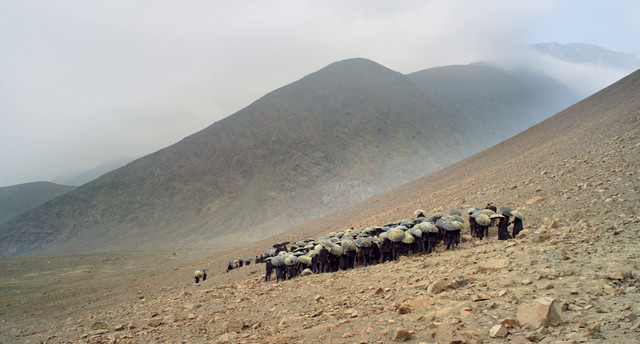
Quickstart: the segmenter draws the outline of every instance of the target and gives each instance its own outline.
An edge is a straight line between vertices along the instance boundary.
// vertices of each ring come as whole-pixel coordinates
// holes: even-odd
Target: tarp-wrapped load
[[[245,258],[245,262],[254,262],[254,258],[252,257],[247,257],[249,258]]]
[[[357,250],[357,246],[355,241],[352,239],[347,238],[343,238],[340,244],[345,252],[353,251]]]
[[[452,215],[449,217],[451,217],[453,221],[455,221],[460,222],[464,224],[464,220],[462,216],[460,215]]]
[[[472,207],[467,210],[467,214],[471,215],[477,211],[481,210],[480,209],[479,207]]]
[[[415,211],[414,211],[413,215],[417,217],[418,216],[421,214],[424,216],[426,216],[426,212],[424,210],[420,209],[419,209]]]
[[[290,265],[295,265],[298,261],[297,257],[292,255],[288,256],[284,259],[284,261],[285,265],[292,266]]]
[[[413,220],[407,219],[403,219],[403,220],[398,221],[399,225],[404,226],[407,228],[408,228],[412,227],[415,223],[414,224]]]
[[[524,221],[525,217],[524,216],[521,212],[517,210],[513,210],[511,213],[511,215],[523,221]]]
[[[200,278],[204,275],[203,274],[202,271],[198,270],[196,270],[194,274],[195,274],[195,277]]]
[[[504,216],[500,214],[495,214],[488,216],[492,219],[499,218],[504,218]]]
[[[448,216],[444,216],[440,218],[435,223],[437,227],[444,228],[444,223],[447,221],[452,221],[453,219],[452,217]]]
[[[445,216],[445,214],[440,212],[436,212],[432,214],[431,214],[427,220],[428,221],[435,224],[437,220],[444,216]]]
[[[381,226],[381,231],[383,232],[387,232],[392,228],[388,226],[383,226],[382,228]]]
[[[312,258],[316,257],[318,253],[318,251],[313,250],[309,252],[308,251],[307,256],[308,256]]]
[[[501,213],[505,216],[509,217],[512,216],[512,208],[511,208],[508,206],[500,206],[499,209]]]
[[[300,248],[305,247],[307,244],[303,241],[298,241],[297,243],[296,241],[296,246],[298,246]]]
[[[340,242],[340,238],[336,237],[330,237],[329,240],[331,243],[336,244]]]
[[[331,237],[335,237],[337,234],[337,232],[331,232],[326,236]]]
[[[450,214],[451,216],[456,215],[461,216],[462,214],[462,213],[459,209],[453,208],[451,209],[450,210]]]
[[[410,244],[414,243],[415,239],[409,232],[405,232],[405,236],[402,241],[405,244]]]
[[[461,222],[457,221],[445,221],[443,224],[443,228],[447,231],[455,231],[462,230],[463,226],[463,225]]]
[[[405,235],[406,235],[404,230],[397,228],[393,228],[388,232],[389,236],[389,239],[394,242],[400,242],[404,239]]]
[[[424,233],[437,233],[438,231],[437,227],[433,224],[430,222],[424,222],[417,225],[419,226],[418,228]]]
[[[284,255],[278,255],[274,257],[273,257],[272,261],[272,265],[278,267],[276,266],[280,266],[284,265],[285,257]]]
[[[276,249],[271,249],[267,250],[267,255],[271,257],[271,256],[275,256],[276,252]]]
[[[409,232],[412,236],[417,237],[421,237],[423,232],[421,230],[419,227],[419,225],[416,225],[416,226],[409,230]]]
[[[489,216],[483,213],[478,213],[475,217],[476,222],[480,225],[483,226],[489,226],[491,222],[491,220]]]
[[[480,212],[490,217],[492,215],[496,213],[493,210],[489,209],[482,209]]]
[[[382,232],[381,234],[380,232],[379,238],[380,240],[389,239],[389,232]]]
[[[363,247],[368,248],[366,247],[371,247],[372,243],[370,239],[366,237],[360,237],[355,240],[358,247]]]
[[[298,262],[300,262],[308,266],[310,266],[312,263],[312,257],[311,257],[307,255],[302,255],[297,258],[298,260]]]
[[[331,254],[338,257],[342,255],[344,251],[342,247],[341,246],[336,244],[332,244],[330,248],[330,254]]]

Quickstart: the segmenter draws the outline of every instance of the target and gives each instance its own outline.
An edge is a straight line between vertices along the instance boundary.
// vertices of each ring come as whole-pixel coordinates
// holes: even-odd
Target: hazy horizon
[[[640,55],[640,3],[633,1],[446,1],[355,1],[351,2],[273,1],[222,2],[21,1],[0,3],[0,38],[4,48],[0,55],[0,138],[2,145],[0,187],[36,181],[52,181],[71,176],[112,161],[137,158],[172,144],[243,108],[267,93],[292,82],[333,62],[356,57],[367,58],[405,74],[432,67],[487,61],[516,66],[535,65],[556,73],[558,80],[583,86],[585,92],[604,86],[622,76],[622,71],[604,67],[572,66],[551,61],[532,60],[527,52],[528,45],[544,42],[586,42],[611,50]]]

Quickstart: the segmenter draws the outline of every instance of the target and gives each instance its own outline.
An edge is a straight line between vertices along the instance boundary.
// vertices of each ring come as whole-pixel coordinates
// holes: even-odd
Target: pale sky
[[[543,42],[587,42],[612,50],[640,55],[640,1],[590,0],[480,1],[171,1],[58,1],[0,0],[0,187],[34,181],[49,181],[72,175],[113,160],[140,157],[172,144],[239,110],[269,92],[292,82],[333,62],[354,57],[368,58],[396,71],[408,73],[436,66],[488,61],[516,64],[528,61],[525,52],[527,45]]]

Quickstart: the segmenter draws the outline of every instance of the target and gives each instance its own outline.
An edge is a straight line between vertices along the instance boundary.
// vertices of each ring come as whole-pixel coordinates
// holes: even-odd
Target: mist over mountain
[[[484,63],[477,63],[469,65],[458,65],[438,67],[416,72],[408,75],[422,90],[429,99],[433,99],[437,105],[458,116],[457,127],[467,137],[481,137],[480,147],[487,148],[540,122],[578,101],[580,97],[558,81],[539,72],[525,69],[506,71],[496,66]]]
[[[572,43],[568,44],[550,43],[541,43],[530,46],[534,53],[529,63],[532,68],[540,71],[552,77],[565,85],[582,97],[588,96],[617,81],[640,67],[640,59],[633,54],[611,51],[602,47],[585,43]]]
[[[54,179],[54,182],[62,184],[67,185],[79,186],[91,181],[107,173],[123,166],[132,161],[134,159],[119,159],[117,160],[111,161],[103,163],[91,169],[73,175],[65,176],[60,176]]]
[[[74,189],[74,186],[63,185],[47,182],[35,182],[0,188],[0,224],[5,223],[19,215],[44,203],[56,197],[64,194]]]
[[[548,42],[531,45],[531,49],[541,54],[553,57],[560,60],[573,63],[585,63],[612,67],[632,71],[640,68],[640,58],[634,54],[612,51],[596,45],[585,43],[576,43],[562,44],[554,42]]]
[[[0,227],[0,247],[3,255],[80,252],[110,249],[122,249],[206,243],[212,247],[230,247],[269,236],[306,221],[360,202],[364,199],[446,166],[527,128],[534,120],[552,115],[554,106],[569,106],[576,98],[567,89],[545,78],[509,77],[498,69],[482,65],[451,67],[451,81],[446,78],[447,69],[428,70],[405,76],[366,59],[352,59],[334,63],[291,84],[269,93],[244,109],[175,144],[111,172]],[[551,104],[543,109],[530,105],[541,99]],[[476,76],[466,81],[462,76],[467,73]]]

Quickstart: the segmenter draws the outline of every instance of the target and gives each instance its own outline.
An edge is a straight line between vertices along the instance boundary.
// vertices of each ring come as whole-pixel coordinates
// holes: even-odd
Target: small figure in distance
[[[203,275],[202,271],[198,270],[196,270],[194,276],[195,274],[195,283],[199,283],[199,279],[203,277]]]

